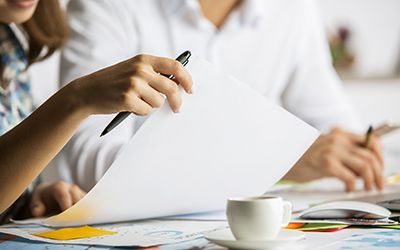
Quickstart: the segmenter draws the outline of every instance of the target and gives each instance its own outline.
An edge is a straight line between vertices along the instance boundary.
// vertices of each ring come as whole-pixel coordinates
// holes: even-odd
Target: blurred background
[[[390,118],[400,123],[400,4],[400,0],[314,0],[320,11],[330,45],[333,63],[343,82],[345,88],[353,100],[365,125],[371,124],[377,126]],[[400,156],[400,129],[384,136],[382,140],[387,154],[388,164],[394,164],[400,169],[400,161],[391,162],[392,156]]]
[[[344,87],[354,102],[366,127],[370,125],[377,126],[391,118],[400,123],[400,0],[311,0],[316,3],[325,26],[330,45],[334,65],[343,81]],[[59,58],[58,52],[46,61],[36,64],[30,68],[34,95],[38,104],[41,103],[57,90],[58,86]],[[382,137],[386,155],[386,162],[389,168],[400,168],[400,129]],[[57,179],[57,173],[52,163],[45,171],[43,179],[51,181]],[[69,0],[60,0],[64,7]]]

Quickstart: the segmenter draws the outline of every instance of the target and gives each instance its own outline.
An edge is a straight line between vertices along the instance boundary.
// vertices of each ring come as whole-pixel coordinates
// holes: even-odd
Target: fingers
[[[149,100],[145,101],[139,97],[135,97],[137,98],[133,98],[131,102],[132,106],[132,108],[131,110],[134,114],[142,116],[146,116],[150,114],[152,110],[153,106],[150,105],[151,101]],[[144,95],[143,93],[142,95]]]
[[[178,112],[182,103],[180,91],[177,85],[180,84],[187,93],[191,93],[193,82],[191,76],[181,63],[175,60],[147,55],[138,55],[132,58],[82,77],[76,79],[66,86],[63,93],[74,93],[74,99],[82,108],[85,115],[98,114],[108,114],[125,111],[129,111],[139,115],[146,115],[150,114],[153,108],[160,107],[164,102],[164,98],[161,94],[166,95],[173,111]],[[162,74],[174,75],[174,78],[170,79],[161,75]]]
[[[149,83],[153,88],[160,92],[165,94],[174,113],[178,113],[182,103],[182,99],[179,90],[178,85],[173,81],[163,76],[159,75],[157,75],[153,81],[149,82]]]
[[[381,167],[374,167],[373,170],[375,178],[375,181],[376,185],[379,190],[383,190],[384,188],[384,179]],[[374,166],[380,166],[376,160]]]
[[[82,190],[76,185],[71,185],[61,181],[55,184],[54,193],[53,191],[54,197],[58,204],[61,210],[62,211],[63,211],[67,209],[76,203],[82,198],[83,198],[86,193]]]
[[[356,154],[366,162],[367,166],[371,169],[374,177],[374,181],[379,190],[383,189],[384,182],[383,175],[383,164],[380,160],[375,152],[372,151],[364,148],[357,148]]]
[[[383,169],[384,160],[383,153],[383,147],[380,141],[378,136],[374,135],[372,135],[371,138],[371,151],[377,155],[375,156],[377,156],[382,169]]]
[[[359,157],[349,155],[343,159],[342,160],[343,164],[351,170],[358,176],[359,176],[363,179],[365,188],[367,190],[371,190],[373,185],[375,182],[375,173],[371,167],[370,168],[369,164]]]
[[[379,137],[373,134],[372,135],[370,139],[370,150],[374,153],[375,153],[378,158],[381,165],[382,168],[383,166],[384,159],[383,154],[383,148],[381,143],[380,142]],[[364,147],[364,144],[366,139],[366,135],[359,135],[343,131],[342,132],[346,134],[345,135],[349,137],[353,142],[361,147]]]
[[[86,192],[85,192],[76,185],[71,185],[70,188],[70,192],[72,199],[72,205],[76,203],[83,198],[86,194]]]
[[[191,93],[191,89],[193,84],[191,77],[181,63],[175,60],[147,55],[139,55],[132,58],[133,68],[131,82],[130,106],[132,104],[130,110],[136,114],[143,115],[147,115],[151,112],[151,108],[157,108],[162,106],[164,102],[164,98],[160,93],[165,94],[174,113],[178,113],[182,103],[182,100],[177,83],[181,85],[187,93]],[[173,80],[160,74],[173,75]]]
[[[164,103],[165,99],[160,93],[164,93],[167,97],[172,110],[174,113],[178,113],[182,103],[182,100],[178,86],[175,82],[157,73],[151,74],[143,74],[142,78],[135,78],[134,83],[132,83],[132,92],[129,98],[130,110],[131,111],[138,115],[149,115],[153,108],[157,108],[161,107]]]
[[[45,204],[40,195],[33,195],[31,199],[30,205],[31,211],[32,216],[37,217],[38,217],[42,216],[46,214],[46,208]]]
[[[174,76],[173,80],[159,74],[155,74],[154,78],[149,79],[149,85],[156,90],[166,95],[170,105],[174,113],[178,113],[182,103],[182,100],[177,83],[181,85],[187,93],[192,93],[191,89],[193,84],[191,77],[187,71],[180,62],[171,59],[149,56],[149,61],[154,71],[167,75],[172,75]],[[155,97],[151,100],[157,101],[156,104],[159,105],[158,96],[157,98],[149,91],[144,94],[151,94]],[[146,98],[145,101],[151,105]],[[160,107],[158,106],[152,106],[155,107]]]
[[[137,91],[137,96],[131,99],[131,110],[134,114],[144,116],[146,116],[150,114],[153,108],[158,108],[162,106],[164,102],[164,97],[161,96],[161,94],[146,83],[139,88],[141,89]],[[180,104],[177,109],[179,110]],[[179,98],[180,100],[180,96],[179,94]]]
[[[326,163],[326,167],[328,176],[335,177],[341,180],[345,183],[346,189],[346,191],[350,192],[355,190],[355,185],[357,177],[354,173],[345,166],[336,158],[329,158]]]
[[[329,173],[345,181],[347,189],[351,190],[350,177],[348,173],[350,171],[355,176],[360,176],[364,182],[364,186],[366,190],[371,190],[374,185],[380,190],[383,189],[384,183],[382,171],[383,169],[382,155],[381,154],[382,150],[379,141],[375,137],[372,143],[374,149],[371,150],[364,147],[365,135],[358,135],[347,132],[337,128],[326,136],[326,142],[328,145],[324,153],[328,157],[334,159],[336,168],[329,166],[325,166],[329,169]],[[346,177],[341,176],[340,172],[342,172]]]
[[[68,184],[62,181],[59,181],[51,185],[45,184],[41,184],[34,190],[30,204],[31,210],[32,215],[36,217],[45,215],[46,213],[58,211],[60,210],[63,211],[70,207],[74,204],[78,202],[86,193],[77,186]]]
[[[69,184],[68,184],[64,182],[60,181],[54,184],[54,188],[50,191],[50,195],[54,198],[61,210],[62,212],[73,205],[72,198],[69,188]]]
[[[155,72],[157,72],[168,75],[173,75],[175,79],[183,88],[188,94],[192,93],[191,89],[193,85],[193,82],[191,76],[181,63],[175,60],[167,58],[163,58],[159,57],[149,56],[149,60]]]
[[[384,183],[382,171],[383,171],[383,154],[382,147],[377,136],[372,136],[370,139],[371,150],[364,147],[365,139],[366,141],[365,135],[358,135],[346,132],[344,132],[353,143],[351,145],[347,150],[352,153],[347,159],[347,163],[350,168],[358,175],[362,177],[365,183],[365,190],[371,190],[374,183],[378,189],[382,191]]]
[[[374,153],[367,149],[359,147],[355,147],[350,150],[351,155],[350,155],[343,160],[347,166],[352,169],[355,173],[363,178],[365,185],[365,190],[371,190],[374,184],[375,184],[378,189],[381,190],[383,189],[384,181],[383,179],[382,168],[378,158]]]

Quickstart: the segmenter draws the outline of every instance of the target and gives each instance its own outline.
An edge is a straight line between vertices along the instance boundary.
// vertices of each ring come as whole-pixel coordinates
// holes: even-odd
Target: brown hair
[[[35,62],[42,60],[52,55],[55,51],[63,46],[68,39],[70,30],[64,14],[61,8],[58,0],[40,0],[36,10],[32,17],[26,22],[21,25],[27,36],[29,44],[29,50],[27,53],[28,64],[30,65]],[[46,52],[41,56],[42,48],[46,48]]]

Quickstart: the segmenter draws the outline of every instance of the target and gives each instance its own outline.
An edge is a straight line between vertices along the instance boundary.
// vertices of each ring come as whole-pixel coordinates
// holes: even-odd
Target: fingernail
[[[189,94],[193,94],[194,93],[193,88],[193,87],[189,90]]]
[[[180,110],[178,109],[173,111],[175,114],[179,114]]]

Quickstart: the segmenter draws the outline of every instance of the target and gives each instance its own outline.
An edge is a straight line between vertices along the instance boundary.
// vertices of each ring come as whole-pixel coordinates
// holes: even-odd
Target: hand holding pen
[[[356,187],[357,178],[361,178],[364,182],[364,186],[365,190],[371,190],[374,186],[379,190],[383,189],[384,180],[383,177],[383,156],[379,141],[373,134],[372,127],[366,135],[357,134],[338,128],[334,128],[328,133],[321,135],[285,176],[283,180],[292,180],[302,182],[318,179],[325,177],[335,177],[343,181],[347,191],[354,191]]]
[[[164,97],[159,93],[162,93],[166,95],[172,109],[174,113],[178,113],[182,102],[177,83],[181,84],[187,93],[191,93],[192,81],[190,77],[183,67],[188,63],[188,60],[191,55],[190,51],[185,51],[174,60],[166,59],[170,61],[166,62],[156,61],[150,62],[153,72],[137,72],[144,78],[139,82],[143,85],[138,86],[136,85],[137,91],[136,93],[137,97],[132,105],[136,105],[132,111],[128,111],[120,112],[108,125],[101,134],[100,136],[103,136],[109,132],[129,116],[131,112],[132,112],[138,115],[149,115],[153,108],[157,108],[162,106],[164,102]],[[156,73],[158,72],[163,72],[160,74]],[[140,112],[135,111],[140,109]]]

